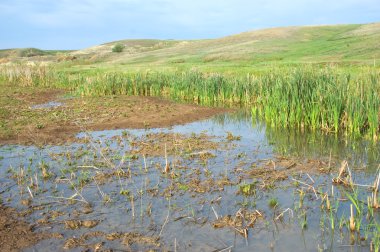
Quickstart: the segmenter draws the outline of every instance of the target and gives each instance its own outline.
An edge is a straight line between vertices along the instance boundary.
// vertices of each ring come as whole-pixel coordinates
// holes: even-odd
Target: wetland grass
[[[268,206],[271,208],[276,208],[279,204],[278,199],[276,198],[270,198],[268,202]]]
[[[380,94],[380,70],[372,67],[362,67],[353,73],[343,68],[306,66],[292,67],[277,67],[260,74],[234,75],[224,75],[217,73],[204,73],[196,71],[180,72],[142,72],[128,73],[116,72],[112,73],[98,72],[91,72],[71,73],[47,67],[35,67],[19,65],[0,68],[0,80],[23,86],[35,86],[61,88],[82,96],[126,95],[152,96],[165,97],[173,100],[194,103],[211,106],[219,106],[252,108],[252,116],[266,120],[268,125],[275,127],[293,127],[301,129],[322,130],[326,132],[356,136],[366,136],[374,140],[378,139],[379,132]]]

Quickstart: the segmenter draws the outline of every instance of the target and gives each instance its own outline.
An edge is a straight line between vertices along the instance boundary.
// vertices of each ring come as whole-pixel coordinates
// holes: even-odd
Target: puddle
[[[17,209],[31,222],[38,223],[36,230],[60,233],[64,239],[51,239],[43,241],[25,251],[48,251],[66,248],[75,251],[97,248],[119,250],[235,251],[287,251],[346,250],[350,248],[370,251],[370,240],[374,233],[373,228],[366,226],[367,221],[363,220],[359,239],[352,241],[346,225],[349,215],[349,200],[341,201],[336,199],[346,198],[346,189],[335,185],[333,191],[331,181],[333,175],[314,170],[321,168],[331,169],[332,174],[337,174],[340,160],[347,159],[354,175],[355,183],[366,184],[373,183],[378,163],[379,147],[366,141],[348,142],[332,136],[326,136],[313,133],[296,134],[286,130],[276,130],[268,128],[262,123],[253,123],[249,115],[235,114],[218,116],[212,119],[169,128],[141,130],[117,130],[80,133],[77,137],[87,141],[65,146],[48,146],[41,148],[30,146],[4,146],[0,148],[0,173],[1,197],[4,203]],[[335,210],[330,212],[320,208],[326,204],[321,199],[325,193],[331,194],[331,204]],[[300,165],[293,166],[293,159],[287,161],[286,154],[297,158],[297,163],[305,162],[305,169]],[[161,155],[151,155],[143,151],[145,145],[156,152]],[[259,176],[251,176],[254,169],[262,169]],[[366,200],[366,189],[357,193]],[[312,163],[314,159],[322,159],[324,164]],[[331,218],[337,227],[331,230]],[[380,222],[378,212],[372,217]],[[366,234],[367,240],[361,240]]]
[[[31,105],[31,109],[49,109],[58,107],[63,106],[63,103],[54,101],[50,101],[52,102],[43,103],[45,104],[40,104],[32,106]]]

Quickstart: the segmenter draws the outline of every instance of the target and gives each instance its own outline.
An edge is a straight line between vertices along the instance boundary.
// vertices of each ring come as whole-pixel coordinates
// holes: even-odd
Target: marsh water
[[[45,103],[41,104],[38,104],[31,107],[33,109],[47,109],[56,108],[64,105],[63,104],[63,103],[56,101],[53,101]]]
[[[379,145],[367,140],[348,140],[344,137],[323,134],[319,132],[301,132],[297,130],[269,128],[263,123],[252,119],[249,113],[240,113],[220,115],[210,119],[169,128],[83,132],[77,135],[78,142],[62,146],[24,146],[10,145],[0,147],[0,172],[1,198],[4,204],[15,208],[25,215],[27,220],[34,223],[37,231],[63,234],[62,237],[42,241],[24,251],[46,251],[70,249],[74,251],[95,250],[95,246],[116,251],[143,250],[202,251],[370,251],[371,240],[377,231],[375,226],[366,226],[366,219],[362,221],[360,230],[354,239],[347,226],[350,201],[345,195],[347,188],[332,185],[332,178],[337,175],[341,161],[347,160],[355,183],[360,185],[357,194],[361,202],[367,201],[367,185],[373,184],[378,169],[380,153]],[[67,221],[73,220],[95,220],[97,225],[92,227],[70,226]],[[324,193],[330,194],[334,212],[322,208]],[[136,240],[125,241],[116,234],[135,233]],[[266,173],[264,169],[278,170],[283,176],[277,179],[276,172]],[[158,153],[150,154],[141,150],[149,147]],[[289,166],[283,168],[280,160],[286,160]],[[160,145],[160,139],[168,140],[168,145]],[[261,169],[262,174],[251,173],[256,169]],[[68,240],[74,238],[74,245],[69,246]],[[375,220],[379,221],[379,212],[375,212]],[[296,170],[291,169],[295,163],[299,164]],[[171,171],[165,171],[167,165]]]

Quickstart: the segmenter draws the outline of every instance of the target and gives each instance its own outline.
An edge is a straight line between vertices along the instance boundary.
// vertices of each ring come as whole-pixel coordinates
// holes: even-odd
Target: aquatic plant
[[[268,205],[269,207],[273,208],[277,207],[279,203],[278,204],[278,199],[276,198],[271,198],[270,200],[269,198]]]

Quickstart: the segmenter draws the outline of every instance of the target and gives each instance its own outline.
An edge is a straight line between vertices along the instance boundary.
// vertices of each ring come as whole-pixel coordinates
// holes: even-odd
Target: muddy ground
[[[84,98],[67,96],[62,90],[47,90],[35,87],[15,87],[2,83],[0,86],[3,91],[0,95],[0,145],[9,144],[34,144],[38,145],[55,144],[62,144],[74,140],[77,133],[87,130],[103,130],[125,128],[152,128],[167,127],[191,122],[208,118],[219,113],[225,113],[226,109],[204,107],[193,105],[176,103],[166,100],[153,97],[120,96],[100,97],[88,97]],[[58,106],[42,106],[51,101],[57,102]]]
[[[35,244],[42,239],[51,238],[52,235],[44,233],[37,233],[33,232],[33,226],[29,224],[18,218],[17,212],[13,209],[0,205],[0,251],[19,251],[24,248],[28,247]]]

